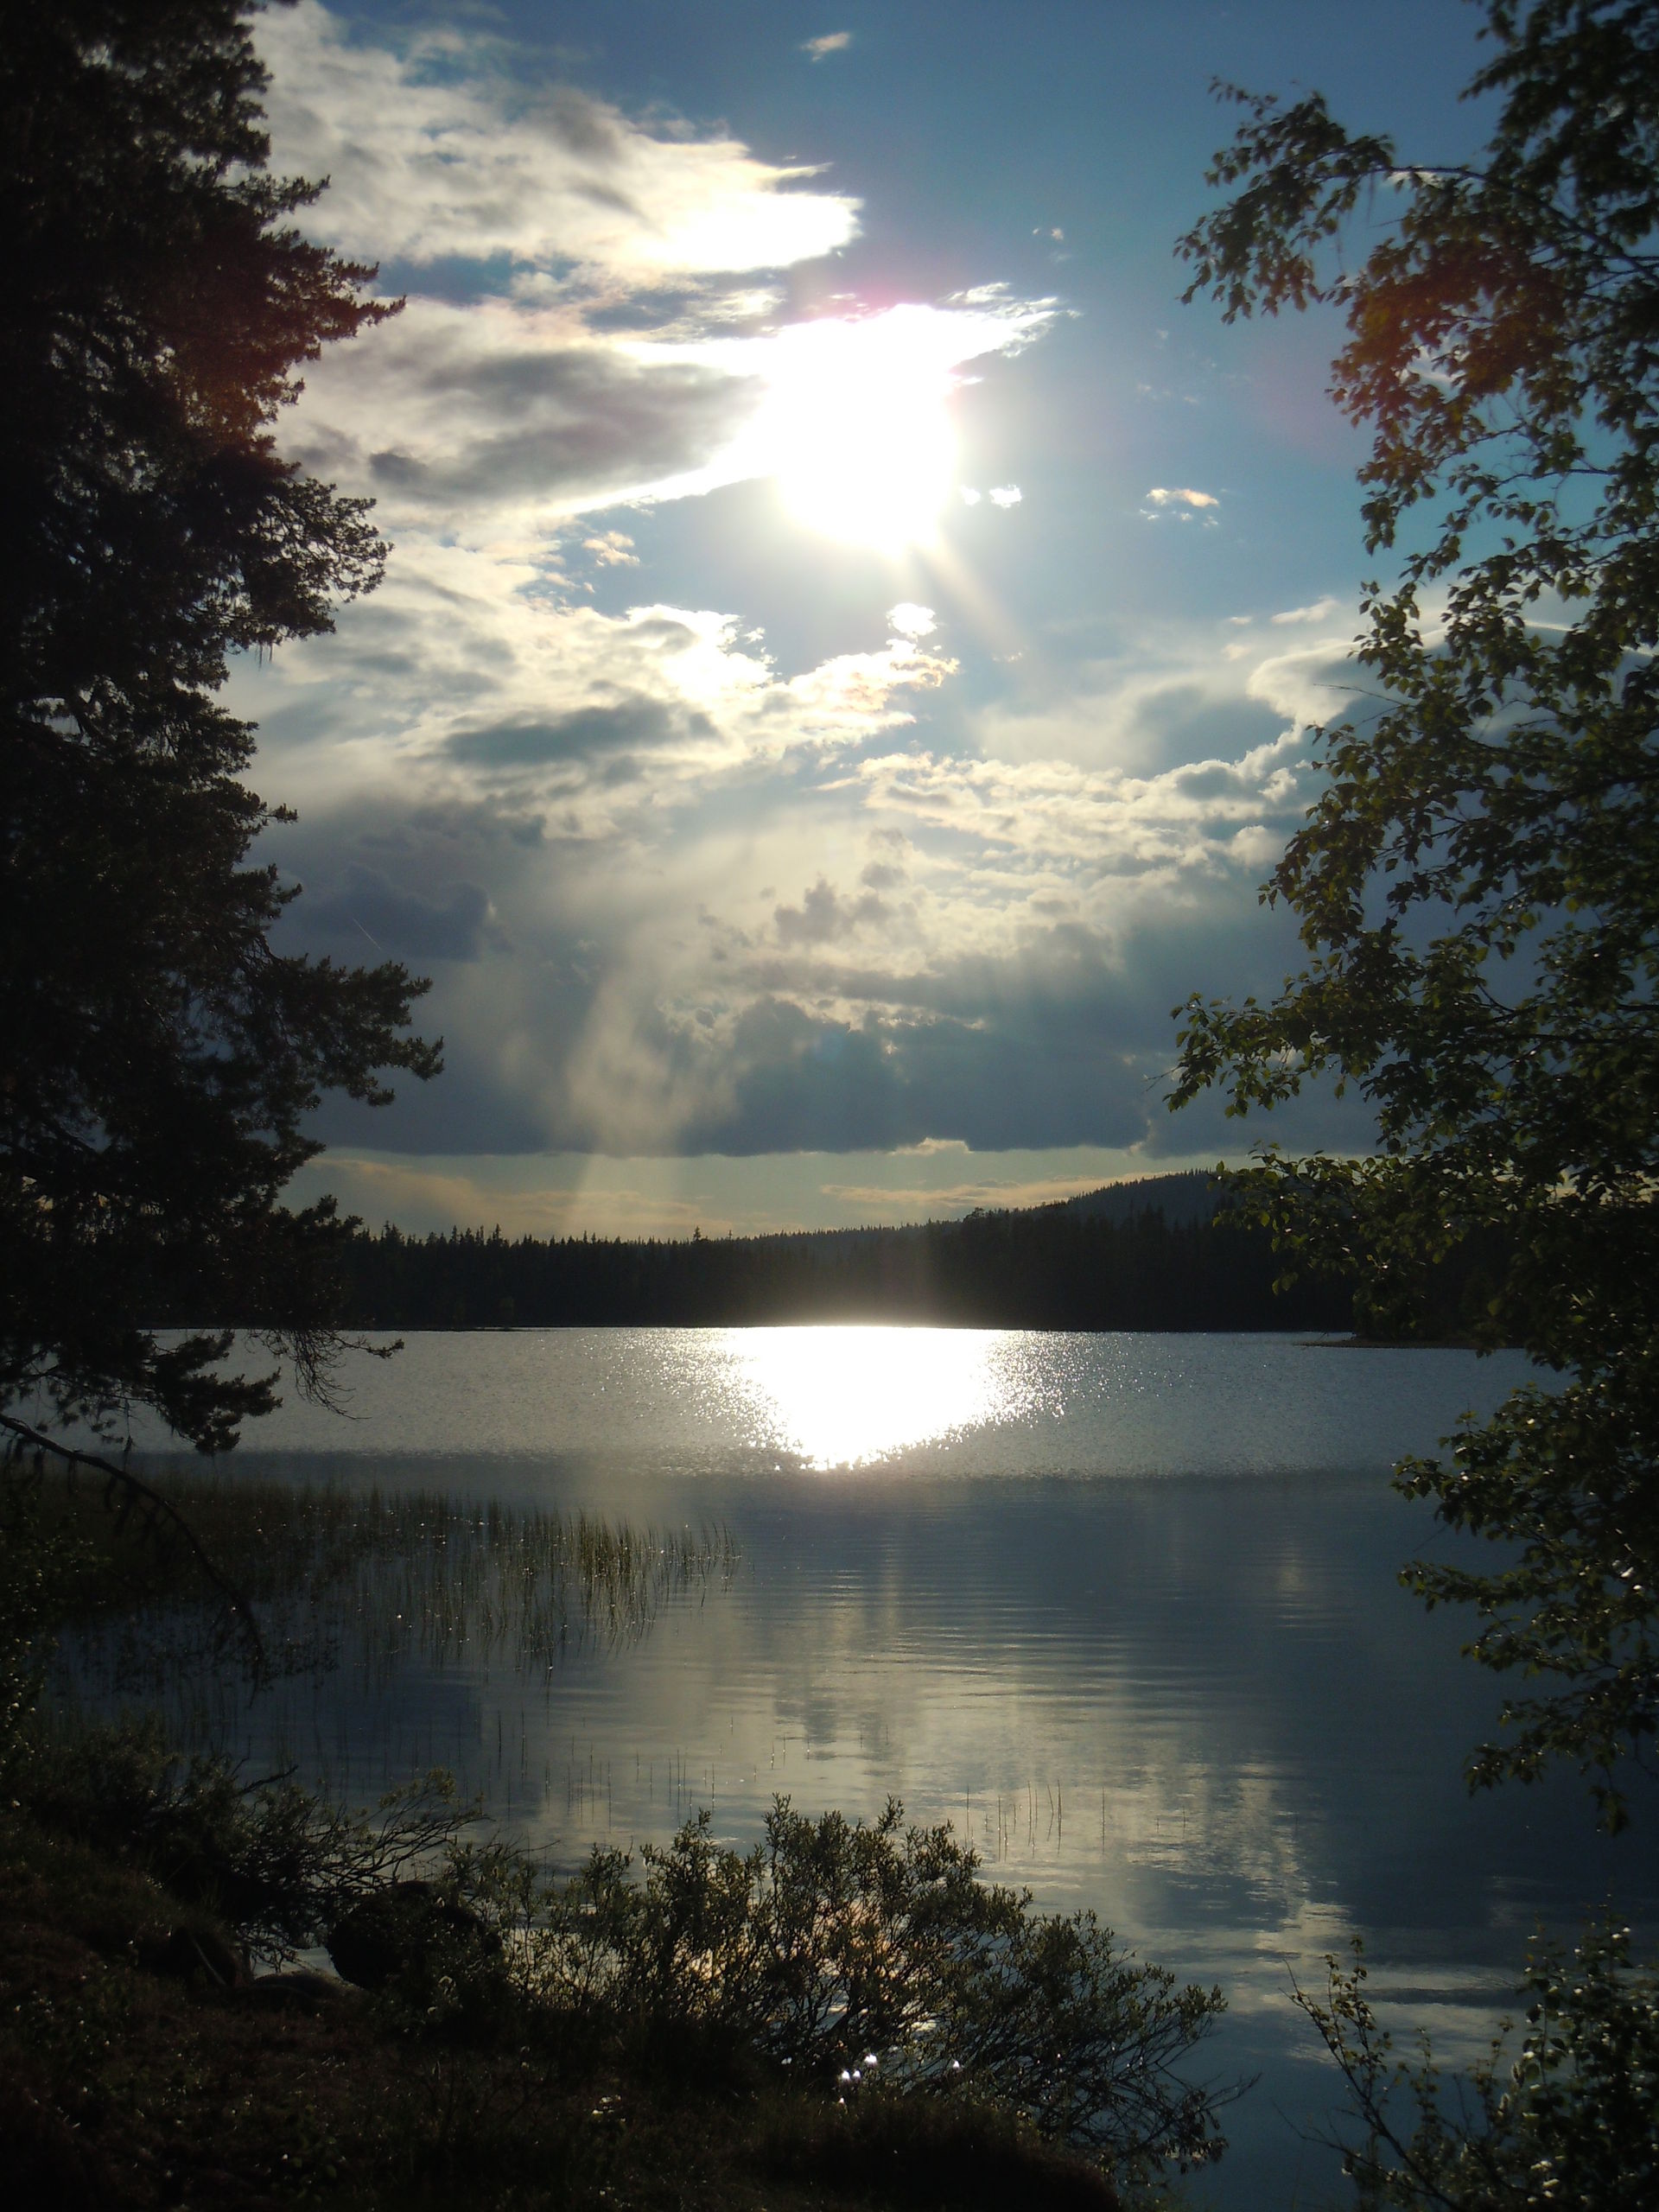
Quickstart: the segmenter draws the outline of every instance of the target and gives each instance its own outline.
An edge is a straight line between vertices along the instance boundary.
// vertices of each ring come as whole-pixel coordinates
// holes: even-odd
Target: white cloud
[[[1309,798],[1297,735],[1145,774],[1054,760],[974,760],[892,741],[954,665],[899,629],[883,649],[838,656],[785,679],[729,616],[659,604],[618,615],[530,598],[467,605],[467,585],[487,593],[493,563],[450,548],[346,615],[340,637],[278,658],[243,698],[281,747],[296,713],[315,730],[327,655],[364,671],[344,710],[353,742],[322,748],[327,777],[311,777],[307,821],[371,823],[374,864],[391,887],[487,882],[493,934],[466,970],[440,968],[429,1020],[449,1038],[452,1077],[398,1114],[397,1141],[416,1150],[521,1150],[542,1144],[639,1152],[885,1143],[959,1131],[980,1144],[1033,1141],[1018,1118],[1000,1120],[1007,1065],[1054,1058],[1082,1089],[1044,1089],[1045,1142],[1080,1141],[1108,1111],[1123,1141],[1136,1140],[1167,1044],[1166,1009],[1197,969],[1179,949],[1203,917],[1243,906]],[[491,855],[430,846],[472,823],[489,830]],[[313,912],[329,912],[329,870],[306,860]],[[385,1143],[390,1124],[340,1139]],[[1225,988],[1209,947],[1203,976]],[[921,609],[893,612],[916,629]]]
[[[416,35],[399,52],[353,40],[346,25],[313,0],[301,0],[294,10],[269,10],[259,21],[259,47],[273,74],[267,102],[276,168],[330,179],[330,189],[304,219],[315,235],[353,254],[415,261],[502,257],[546,271],[581,270],[635,282],[783,267],[833,251],[856,235],[858,203],[842,194],[799,188],[816,171],[766,163],[735,140],[650,130],[569,86],[523,86],[499,46],[480,35],[451,29]]]
[[[1146,495],[1148,508],[1154,511],[1203,511],[1217,509],[1220,501],[1213,495],[1193,488],[1153,487]]]
[[[890,609],[888,642],[784,677],[751,632],[721,612],[657,602],[615,614],[527,589],[501,593],[499,556],[431,544],[396,560],[382,593],[345,613],[340,632],[238,674],[236,706],[262,718],[276,789],[293,790],[304,747],[305,836],[342,824],[334,869],[304,858],[312,912],[327,917],[366,849],[394,915],[397,892],[486,883],[492,929],[465,970],[441,968],[429,1020],[449,1038],[452,1079],[398,1110],[397,1141],[423,1151],[594,1145],[609,1152],[886,1142],[960,1128],[984,1142],[1027,1142],[1017,1122],[998,1122],[1001,1066],[1083,1039],[1108,1058],[1079,1069],[1131,1138],[1166,1039],[1166,1008],[1189,977],[1122,944],[1179,944],[1196,916],[1248,899],[1310,796],[1295,734],[1147,772],[1046,757],[976,760],[893,742],[955,664],[929,646],[931,612],[910,601]],[[842,1121],[814,1121],[818,1048],[849,1060]],[[1044,1142],[1101,1126],[1083,1090],[1055,1105]],[[1262,687],[1282,693],[1290,656],[1263,665]],[[338,1135],[346,1144],[386,1142],[391,1126]],[[880,1105],[901,1069],[906,1107]],[[486,854],[453,842],[488,830]]]
[[[1293,729],[1237,758],[1191,762],[1149,777],[1086,768],[1052,760],[965,761],[922,753],[887,754],[861,761],[857,771],[883,815],[905,818],[1020,870],[1033,870],[1052,885],[1069,879],[1090,895],[1116,879],[1133,876],[1141,899],[1153,877],[1172,884],[1179,877],[1255,869],[1285,842],[1285,828],[1304,808],[1306,798],[1300,735]]]
[[[464,533],[544,531],[573,514],[614,504],[704,467],[729,445],[753,402],[754,385],[735,371],[654,353],[592,334],[575,308],[489,297],[465,304],[416,296],[399,316],[327,356],[309,372],[289,443],[317,472],[376,496],[401,543],[411,527]]]
[[[634,549],[634,540],[621,531],[613,530],[583,540],[581,548],[593,556],[596,565],[639,567],[641,563]]]
[[[496,296],[465,303],[416,296],[399,316],[327,355],[310,372],[289,440],[292,451],[318,474],[376,497],[400,546],[417,530],[527,551],[575,516],[643,499],[689,497],[774,472],[790,458],[791,414],[777,404],[828,322],[802,321],[756,335],[643,338],[594,332],[578,304]],[[865,335],[873,347],[890,327],[944,384],[961,363],[995,353],[1016,353],[1048,324],[1044,304],[1001,298],[993,305],[906,305],[834,327]]]
[[[807,54],[815,64],[831,54],[847,50],[852,42],[852,33],[843,30],[816,37],[804,42],[800,50]]]
[[[1349,648],[1343,640],[1315,640],[1297,650],[1262,661],[1248,680],[1248,692],[1300,728],[1328,722],[1344,713],[1352,703],[1356,688]]]
[[[992,504],[999,508],[1007,509],[1021,503],[1024,495],[1020,486],[1011,484],[993,488],[988,492],[988,496]]]
[[[958,670],[956,661],[927,651],[914,637],[899,634],[882,651],[838,656],[791,680],[772,706],[772,725],[786,746],[809,743],[822,747],[850,745],[910,721],[912,714],[897,696],[904,691],[935,690]]]
[[[1327,595],[1311,604],[1275,613],[1269,618],[1273,625],[1281,626],[1306,624],[1323,620],[1337,608],[1340,602],[1336,597]]]
[[[900,602],[889,610],[888,621],[893,630],[899,635],[915,639],[931,634],[938,626],[933,609],[913,602]]]
[[[930,609],[901,603],[884,647],[836,656],[785,679],[753,633],[724,613],[657,603],[613,613],[540,589],[540,570],[495,550],[417,539],[400,549],[379,592],[343,613],[337,633],[287,651],[270,668],[238,671],[238,695],[262,725],[267,756],[301,750],[308,787],[317,798],[337,800],[368,785],[414,783],[435,804],[493,794],[565,842],[636,847],[720,784],[803,750],[817,754],[858,747],[908,724],[914,698],[944,684],[957,664],[923,643],[934,621]]]

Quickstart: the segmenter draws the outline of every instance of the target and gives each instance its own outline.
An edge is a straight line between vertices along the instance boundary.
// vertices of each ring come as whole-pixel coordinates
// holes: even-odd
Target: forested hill
[[[818,1321],[907,1321],[1078,1330],[1344,1330],[1351,1325],[1351,1297],[1344,1285],[1308,1282],[1278,1298],[1271,1289],[1277,1266],[1265,1233],[1212,1223],[1216,1201],[1203,1174],[1150,1179],[1024,1211],[976,1211],[962,1219],[911,1226],[683,1241],[511,1238],[480,1230],[410,1238],[391,1226],[353,1237],[346,1255],[353,1326],[441,1328],[517,1325],[728,1325]]]

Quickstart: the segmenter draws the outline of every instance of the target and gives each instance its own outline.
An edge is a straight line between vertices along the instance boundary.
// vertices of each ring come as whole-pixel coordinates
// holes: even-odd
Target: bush
[[[979,1881],[977,1855],[944,1827],[905,1829],[896,1802],[868,1827],[830,1812],[814,1822],[777,1800],[762,1843],[746,1854],[718,1845],[703,1813],[663,1849],[645,1847],[643,1879],[633,1879],[628,1855],[597,1848],[584,1872],[565,1884],[533,1885],[520,1864],[461,1850],[451,1864],[456,1887],[516,1923],[505,1949],[522,1986],[553,2018],[632,2050],[655,2065],[708,2071],[753,2064],[843,2096],[962,2095],[1004,2110],[1040,2137],[1085,2150],[1126,2180],[1140,2180],[1171,2160],[1183,2170],[1216,2158],[1226,2146],[1216,2115],[1234,2094],[1189,2084],[1174,2069],[1225,2009],[1220,1990],[1176,1986],[1173,1975],[1122,1954],[1092,1915],[1036,1916],[1028,1895]]]
[[[169,1746],[160,1721],[152,1717],[56,1735],[36,1726],[13,1779],[25,1808],[42,1825],[147,1869],[176,1898],[219,1916],[252,1955],[274,1963],[316,1942],[327,1924],[407,1872],[438,1862],[477,1815],[457,1802],[452,1782],[441,1772],[384,1799],[374,1813],[347,1814],[283,1776],[249,1786],[223,1758],[185,1758]]]

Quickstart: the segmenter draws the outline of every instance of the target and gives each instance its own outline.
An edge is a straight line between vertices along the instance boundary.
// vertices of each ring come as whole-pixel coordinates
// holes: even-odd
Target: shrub
[[[151,1717],[55,1735],[37,1727],[13,1781],[29,1812],[42,1824],[149,1870],[178,1900],[206,1908],[226,1922],[251,1954],[274,1962],[315,1942],[329,1922],[411,1869],[436,1863],[477,1815],[457,1802],[450,1777],[440,1773],[383,1799],[373,1813],[348,1814],[283,1776],[251,1785],[222,1757],[185,1758],[169,1745],[160,1721]]]
[[[1216,2115],[1234,2094],[1190,2084],[1175,2069],[1225,2009],[1220,1990],[1177,1986],[1173,1975],[1120,1952],[1091,1913],[1065,1917],[1033,1914],[1029,1896],[979,1880],[977,1855],[944,1827],[906,1829],[895,1802],[871,1826],[830,1812],[813,1822],[779,1798],[767,1819],[764,1841],[745,1854],[717,1844],[703,1813],[663,1849],[645,1847],[643,1880],[633,1878],[627,1854],[600,1849],[573,1880],[516,1894],[520,1973],[555,2016],[584,2020],[655,2062],[704,2069],[757,2063],[846,2094],[967,2095],[1009,2111],[1041,2137],[1086,2150],[1130,2181],[1172,2160],[1182,2169],[1216,2158],[1226,2146]],[[463,1852],[455,1870],[464,1882],[471,1870]]]

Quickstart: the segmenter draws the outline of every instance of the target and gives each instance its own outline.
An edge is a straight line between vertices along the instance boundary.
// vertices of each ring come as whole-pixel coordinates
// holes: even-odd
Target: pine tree
[[[317,1147],[305,1120],[326,1089],[384,1102],[384,1071],[436,1071],[437,1049],[407,1033],[412,1001],[426,987],[397,963],[356,970],[275,950],[270,932],[296,892],[251,851],[268,823],[290,818],[245,785],[255,733],[218,701],[232,658],[329,628],[331,606],[374,586],[385,555],[363,501],[342,497],[282,458],[272,426],[319,351],[396,311],[366,295],[375,273],[306,241],[292,221],[318,188],[269,175],[251,0],[10,0],[0,11],[0,168],[8,216],[0,460],[6,519],[0,562],[0,1403],[43,1393],[65,1414],[147,1402],[203,1448],[220,1448],[273,1399],[272,1376],[216,1372],[235,1322],[319,1384],[335,1343],[333,1208],[286,1211],[280,1192]],[[158,1338],[153,1323],[180,1312],[212,1325],[181,1343]]]

